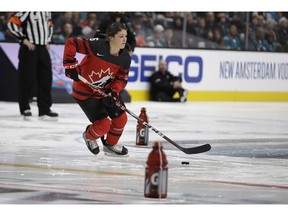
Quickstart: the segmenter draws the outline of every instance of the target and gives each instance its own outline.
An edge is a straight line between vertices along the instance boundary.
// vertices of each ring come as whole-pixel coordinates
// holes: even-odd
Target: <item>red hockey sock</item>
[[[98,120],[94,122],[94,123],[89,126],[86,132],[86,137],[91,140],[94,140],[99,138],[105,134],[107,134],[110,128],[110,120],[108,118],[104,118],[99,120]]]
[[[123,132],[125,126],[127,122],[127,115],[125,111],[123,114],[116,118],[114,118],[111,120],[111,124],[110,129],[107,135],[107,140],[106,138],[107,143],[114,145],[118,143],[118,141],[120,138]]]

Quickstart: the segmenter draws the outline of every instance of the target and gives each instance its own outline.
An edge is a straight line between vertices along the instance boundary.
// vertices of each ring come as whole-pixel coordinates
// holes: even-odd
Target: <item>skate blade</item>
[[[23,119],[26,121],[32,121],[32,117],[30,116],[23,116]]]
[[[117,158],[122,157],[129,157],[129,154],[124,155],[120,155],[113,153],[108,152],[104,152],[104,155],[111,157],[119,157]]]
[[[42,116],[38,117],[39,120],[44,121],[58,121],[58,117],[53,117],[45,116]]]

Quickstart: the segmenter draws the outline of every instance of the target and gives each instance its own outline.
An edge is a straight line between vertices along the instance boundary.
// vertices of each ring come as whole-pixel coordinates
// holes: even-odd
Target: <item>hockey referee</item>
[[[32,115],[29,103],[29,101],[32,95],[33,86],[36,85],[37,89],[37,101],[39,120],[57,120],[58,114],[50,110],[52,103],[51,91],[52,83],[52,66],[49,51],[49,43],[51,39],[53,31],[51,12],[46,12],[42,11],[40,12],[18,12],[12,15],[7,25],[11,33],[19,40],[20,46],[18,58],[19,58],[18,72],[19,74],[19,94],[18,99],[20,111],[25,120],[30,120]]]

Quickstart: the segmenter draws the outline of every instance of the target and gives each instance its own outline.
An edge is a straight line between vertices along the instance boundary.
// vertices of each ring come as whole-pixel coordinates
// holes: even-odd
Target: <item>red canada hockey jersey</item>
[[[114,56],[110,54],[110,47],[108,41],[96,38],[85,39],[83,38],[69,38],[66,42],[64,51],[63,60],[71,60],[75,58],[76,52],[80,53],[85,55],[83,59],[80,64],[81,70],[81,75],[91,83],[99,88],[104,92],[108,89],[112,89],[113,91],[119,93],[127,85],[128,77],[129,70],[131,62],[131,58],[129,54],[126,49],[121,49],[118,56]],[[84,100],[90,97],[101,98],[103,97],[84,83],[80,81],[76,82],[74,80],[73,85],[73,96],[78,99]]]

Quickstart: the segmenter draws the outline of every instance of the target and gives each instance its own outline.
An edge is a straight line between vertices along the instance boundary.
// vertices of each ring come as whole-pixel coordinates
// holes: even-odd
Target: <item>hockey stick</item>
[[[139,121],[145,126],[148,128],[152,129],[154,132],[163,138],[170,143],[183,152],[187,154],[196,154],[205,152],[210,150],[211,148],[210,144],[206,144],[199,146],[194,147],[186,148],[180,146],[176,143],[161,132],[142,119],[140,118],[135,114],[129,110],[118,101],[117,100],[116,104],[120,109],[126,112]],[[95,86],[80,75],[78,75],[78,77],[81,81],[89,86],[94,90],[96,91],[104,97],[107,97],[108,95]]]

